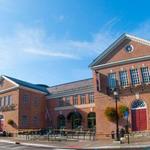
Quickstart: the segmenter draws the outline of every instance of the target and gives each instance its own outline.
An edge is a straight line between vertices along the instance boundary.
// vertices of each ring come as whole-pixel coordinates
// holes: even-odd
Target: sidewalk
[[[20,140],[15,138],[5,137],[0,137],[0,142],[7,143],[18,144],[32,146],[41,147],[54,148],[77,149],[114,149],[125,148],[129,148],[127,149],[142,147],[140,148],[145,148],[150,147],[150,141],[142,141],[129,144],[121,144],[113,143],[113,141],[111,140],[105,140],[107,139],[92,141],[40,141],[36,140],[34,141]]]

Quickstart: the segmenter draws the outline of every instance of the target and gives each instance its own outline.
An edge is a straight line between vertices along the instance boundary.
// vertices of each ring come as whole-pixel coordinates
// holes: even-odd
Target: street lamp
[[[116,107],[116,140],[119,141],[120,141],[119,134],[119,124],[118,121],[119,123],[118,110],[118,104],[117,103],[119,99],[119,95],[117,91],[116,92],[116,88],[113,93],[114,95]]]

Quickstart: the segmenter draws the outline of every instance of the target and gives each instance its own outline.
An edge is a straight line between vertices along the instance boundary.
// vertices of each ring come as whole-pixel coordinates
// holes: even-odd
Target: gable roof
[[[18,86],[21,86],[29,88],[40,91],[46,93],[48,93],[48,91],[46,87],[47,86],[37,85],[39,84],[34,84],[24,81],[14,78],[4,75],[2,75],[2,79],[3,78],[10,81],[11,82]]]
[[[109,55],[107,54],[110,54],[114,49],[115,48],[123,41],[126,39],[132,40],[146,45],[150,46],[150,41],[140,38],[139,38],[135,36],[124,33],[125,34],[123,34],[115,41],[104,51],[94,60],[93,61],[89,66],[91,68],[99,64],[99,62],[103,59]]]

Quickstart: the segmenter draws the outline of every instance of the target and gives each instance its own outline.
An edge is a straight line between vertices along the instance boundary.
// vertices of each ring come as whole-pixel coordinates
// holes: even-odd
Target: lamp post
[[[118,110],[118,105],[119,95],[117,91],[116,92],[116,88],[113,93],[114,95],[116,108],[116,140],[119,141],[120,141],[119,134],[119,124],[118,121],[119,123]]]

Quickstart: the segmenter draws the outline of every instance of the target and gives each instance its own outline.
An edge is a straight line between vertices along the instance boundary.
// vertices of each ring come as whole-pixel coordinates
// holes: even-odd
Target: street
[[[12,149],[17,150],[43,150],[54,149],[52,148],[46,148],[38,147],[26,146],[18,144],[3,143],[2,143],[0,141],[0,150],[14,150]]]
[[[64,148],[60,149],[62,148],[46,148],[40,147],[28,146],[17,144],[13,144],[0,142],[0,150],[14,150],[12,149],[17,150],[65,150]],[[113,150],[119,149],[124,150],[130,150],[128,149],[137,150],[150,150],[150,147],[146,147],[148,148],[120,148],[110,149]],[[70,147],[70,150],[74,150],[76,149],[71,149]],[[66,150],[69,150],[67,147]],[[108,150],[108,148],[105,148],[105,150],[107,149]],[[99,149],[94,149],[97,150],[99,150]],[[91,149],[91,150],[95,150],[93,149]],[[101,150],[102,150],[104,149],[100,149]]]

